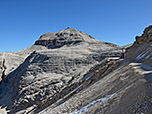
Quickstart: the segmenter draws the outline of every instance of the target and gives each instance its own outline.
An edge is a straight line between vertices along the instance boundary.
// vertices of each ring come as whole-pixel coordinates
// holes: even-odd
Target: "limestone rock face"
[[[131,60],[137,61],[145,63],[152,65],[152,26],[150,26],[146,28],[143,33],[142,36],[138,36],[137,35],[136,40],[133,45],[126,50],[126,58],[127,58]]]
[[[10,52],[4,53],[0,53],[0,83],[2,79],[2,77],[5,78],[5,76],[6,76],[11,72],[15,70],[21,63],[23,63],[27,56],[28,57],[33,51],[45,49],[47,48],[43,46],[39,46],[33,45],[32,46],[24,50],[16,52]]]
[[[1,65],[0,70],[0,83],[3,77],[4,78],[11,72],[17,68],[24,60],[24,58],[15,54],[7,53],[4,53],[0,54],[0,60],[1,58],[0,63],[0,67]]]
[[[148,42],[146,43],[152,42],[152,25],[148,27],[144,30],[144,31],[142,35],[143,36],[136,36],[136,43],[141,44],[145,43]]]
[[[61,47],[65,45],[73,45],[80,42],[87,42],[89,43],[100,42],[98,41],[89,35],[85,33],[72,28],[67,28],[67,29],[60,31],[56,33],[47,33],[42,35],[35,43],[35,45],[41,45],[45,46],[49,48],[57,48]]]
[[[151,88],[152,90],[151,82],[149,81],[152,81],[151,76],[152,71],[147,72],[146,65],[141,64],[137,63],[132,63],[128,61],[121,59],[117,58],[117,59],[113,58],[109,59],[105,59],[98,64],[96,65],[85,74],[85,77],[86,81],[85,81],[81,84],[74,90],[73,91],[74,95],[72,95],[68,98],[63,98],[58,102],[53,105],[51,105],[44,110],[39,113],[40,114],[44,113],[49,114],[65,114],[63,113],[72,114],[140,114],[142,113],[147,114],[151,114],[152,112],[152,106],[151,102],[152,94]],[[145,68],[145,71],[141,69]]]
[[[20,67],[7,78],[9,83],[13,89],[12,94],[13,101],[16,101],[14,105],[17,109],[21,109],[23,107],[29,107],[34,104],[35,104],[37,108],[39,107],[46,106],[53,103],[67,94],[72,90],[76,88],[83,80],[83,77],[86,72],[94,65],[100,61],[104,58],[110,55],[113,56],[118,56],[119,52],[119,50],[113,50],[113,47],[110,47],[104,44],[95,45],[85,44],[81,44],[76,46],[70,47],[65,47],[57,49],[51,50],[47,50],[37,51],[31,54]],[[102,51],[100,52],[98,51],[96,52],[92,50],[99,50],[101,46],[103,48],[107,49]]]
[[[107,57],[118,57],[121,52],[121,48],[113,44],[101,42],[93,38],[85,33],[75,30],[75,29],[68,28],[56,33],[50,33],[42,35],[39,40],[37,40],[33,46],[25,50],[19,52],[15,52],[13,57],[18,56],[22,57],[21,61],[24,62],[18,62],[17,65],[11,65],[16,66],[14,70],[10,70],[6,76],[5,81],[3,80],[0,86],[0,105],[5,106],[10,110],[10,113],[25,113],[31,111],[35,112],[44,108],[56,102],[62,98],[69,94],[81,84],[85,81],[84,87],[91,82],[87,82],[84,75],[95,65]],[[9,60],[5,57],[7,61]],[[13,60],[13,58],[9,59]]]

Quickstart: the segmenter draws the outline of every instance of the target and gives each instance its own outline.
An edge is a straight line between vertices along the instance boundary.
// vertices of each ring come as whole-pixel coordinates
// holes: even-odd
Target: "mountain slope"
[[[52,109],[51,107],[48,108],[40,113],[56,114],[60,113],[83,114],[87,113],[88,114],[133,114],[131,113],[140,114],[142,113],[147,114],[151,114],[152,112],[152,107],[151,100],[152,96],[151,91],[152,87],[150,86],[151,84],[151,79],[150,77],[152,72],[152,68],[145,69],[149,66],[142,64],[137,63],[133,63],[127,60],[113,59],[114,58],[110,59],[104,60],[103,61],[94,67],[94,69],[89,71],[87,75],[92,74],[92,77],[87,80],[89,84],[86,88],[82,89],[79,89],[83,87],[80,85],[78,90],[75,95],[71,96],[68,100],[64,101],[64,98],[61,104]],[[106,70],[104,67],[108,64],[110,64],[110,65]],[[99,80],[94,80],[97,79]]]
[[[40,112],[40,113],[56,114],[60,113],[83,114],[111,114],[151,114],[152,112],[152,86],[152,67],[147,65],[151,65],[150,55],[151,51],[151,35],[150,37],[151,31],[151,26],[145,29],[144,34],[140,37],[136,41],[132,46],[127,49],[126,58],[129,58],[123,60],[118,58],[106,59],[91,68],[85,75],[87,80],[85,81],[73,91],[74,95],[72,93],[66,96],[70,97],[62,98],[56,103],[47,108]],[[139,42],[139,39],[143,41],[145,42]],[[138,62],[129,61],[131,60],[137,61]],[[142,61],[144,63],[138,63]]]
[[[41,36],[32,47],[22,51],[9,53],[1,53],[1,73],[3,77],[0,86],[0,113],[3,112],[9,111],[10,114],[21,114],[25,113],[34,114],[96,114],[152,114],[152,81],[151,52],[151,35],[152,27],[148,26],[141,37],[136,37],[136,40],[133,45],[124,46],[123,48],[127,48],[124,59],[120,59],[119,57],[122,47],[109,43],[101,42],[93,38],[89,35],[80,31],[70,28],[54,33],[48,33]],[[15,60],[14,65],[9,63]],[[8,70],[10,64],[10,68],[15,67],[11,70]]]
[[[13,53],[13,54],[23,57],[23,62],[19,62],[19,65],[11,65],[15,68],[9,72],[2,81],[0,87],[1,94],[0,95],[0,106],[6,106],[10,113],[24,113],[32,111],[36,113],[63,98],[85,81],[85,74],[95,65],[107,57],[117,57],[120,55],[121,49],[120,47],[113,44],[101,42],[93,38],[87,34],[76,30],[72,28],[68,28],[56,33],[50,33],[42,35],[35,43],[32,47],[25,50]],[[5,61],[8,61],[8,58],[5,58]],[[12,58],[9,60],[13,60]]]

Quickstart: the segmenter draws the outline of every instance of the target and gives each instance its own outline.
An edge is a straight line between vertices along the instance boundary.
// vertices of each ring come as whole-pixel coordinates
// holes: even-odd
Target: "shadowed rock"
[[[35,45],[42,45],[52,49],[53,48],[57,48],[61,47],[65,45],[70,46],[68,45],[73,45],[81,42],[94,43],[100,42],[98,41],[89,35],[85,33],[72,28],[67,28],[67,29],[60,31],[56,33],[50,33],[42,34],[44,35],[40,36],[39,41],[38,39],[35,43]]]

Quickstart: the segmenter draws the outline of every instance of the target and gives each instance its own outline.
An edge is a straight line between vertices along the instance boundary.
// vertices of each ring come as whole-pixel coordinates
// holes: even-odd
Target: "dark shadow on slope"
[[[54,41],[42,40],[38,41],[40,40],[36,41],[34,45],[39,45],[47,47],[49,49],[55,49],[60,48],[66,45],[67,46],[80,44],[80,43],[84,41],[71,41],[65,42],[53,40]]]
[[[16,94],[13,94],[13,93],[16,93],[19,90],[19,87],[18,86],[21,79],[21,76],[24,76],[24,74],[23,73],[26,71],[26,69],[30,63],[29,61],[31,59],[31,57],[33,57],[34,55],[36,53],[34,52],[17,68],[7,76],[7,78],[6,78],[6,83],[9,86],[9,88],[13,88],[11,91],[13,92],[13,93],[10,93],[12,95],[11,98],[14,98],[12,99],[13,100],[12,103],[14,103],[14,100],[19,96],[16,96]],[[20,109],[13,109],[14,107],[11,107],[10,105],[7,104],[7,102],[6,103],[0,103],[0,105],[4,105],[8,107],[8,109],[12,109],[15,110],[15,112],[14,111],[11,111],[10,113],[14,113],[18,111],[21,110],[21,108]],[[90,82],[89,84],[98,80],[98,76],[95,77],[93,78],[92,79],[90,78],[91,80],[94,80]],[[53,103],[56,102],[58,100],[58,97],[54,96],[52,99],[53,99]],[[33,105],[33,103],[30,104],[30,106],[28,105],[28,106],[25,106],[22,109],[26,109],[27,107],[29,107]],[[111,64],[110,64],[107,66],[106,70],[110,70],[111,71],[111,69],[109,69]],[[40,61],[42,62],[48,58],[44,58]],[[70,88],[72,90],[76,88],[73,88],[74,86],[71,86],[71,88]],[[4,92],[4,96],[5,94],[9,94],[9,93],[7,93],[7,91],[6,92]],[[47,105],[43,107],[47,107],[49,105],[46,103]],[[97,59],[96,58],[92,58],[97,61]],[[56,97],[56,100],[53,99],[54,97]],[[78,85],[76,85],[77,88],[79,86],[79,84]],[[98,58],[100,58],[100,56],[98,55]],[[62,92],[61,93],[58,93],[56,94],[57,95],[57,94],[61,94]],[[70,92],[66,93],[66,95]],[[102,59],[104,59],[104,57]],[[15,83],[16,85],[14,85]],[[73,94],[70,94],[73,95]],[[50,103],[50,104],[52,104]],[[42,108],[42,109],[44,109]],[[47,56],[46,56],[47,57]],[[100,61],[100,60],[99,60]],[[101,77],[102,78],[102,77]],[[2,88],[3,89],[3,88]],[[65,88],[66,89],[66,88]],[[70,91],[70,90],[69,90]],[[60,98],[59,98],[60,99]],[[12,104],[13,105],[13,104]],[[35,113],[36,113],[36,112]]]
[[[152,83],[152,73],[149,73],[145,75],[145,79],[147,80],[147,83]]]
[[[10,110],[9,114],[13,114],[14,112],[11,111],[16,95],[12,94],[19,89],[18,86],[15,86],[18,85],[17,82],[18,84],[21,79],[22,74],[23,70],[26,70],[26,68],[30,63],[28,62],[29,60],[32,56],[28,56],[30,57],[27,57],[23,63],[19,65],[16,69],[7,75],[0,85],[0,101],[4,101],[2,102],[0,102],[0,105],[3,109],[5,106],[7,110]],[[35,53],[34,51],[31,55],[35,54]],[[10,98],[5,98],[5,97],[9,97]],[[15,83],[16,85],[14,85]]]

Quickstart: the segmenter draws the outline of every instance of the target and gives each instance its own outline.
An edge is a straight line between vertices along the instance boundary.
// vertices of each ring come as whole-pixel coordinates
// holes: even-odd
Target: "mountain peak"
[[[61,47],[65,45],[72,45],[82,42],[92,43],[99,42],[99,41],[95,39],[91,36],[83,32],[77,30],[73,28],[67,27],[67,28],[58,32],[54,33],[46,33],[41,36],[40,37],[35,43],[35,45],[41,45],[45,46],[49,48],[57,48]]]
[[[73,30],[78,31],[76,29],[69,27],[68,27],[64,30]]]

